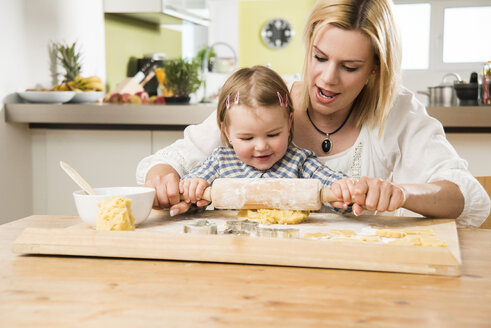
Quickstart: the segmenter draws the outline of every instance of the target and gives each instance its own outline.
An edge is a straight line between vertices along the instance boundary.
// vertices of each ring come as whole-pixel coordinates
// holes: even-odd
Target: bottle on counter
[[[481,102],[482,104],[491,105],[491,91],[490,93],[491,85],[491,61],[488,61],[484,66],[482,72],[482,95]]]

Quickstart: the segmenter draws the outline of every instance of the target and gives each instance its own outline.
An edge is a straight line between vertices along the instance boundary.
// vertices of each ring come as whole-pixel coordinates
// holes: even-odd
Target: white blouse
[[[428,115],[424,106],[406,89],[402,89],[386,122],[382,136],[380,138],[378,125],[374,129],[364,124],[354,145],[345,151],[334,155],[319,157],[320,160],[332,169],[341,171],[350,176],[357,178],[362,176],[377,177],[397,184],[408,183],[426,183],[442,180],[448,180],[459,186],[465,199],[464,209],[457,219],[457,226],[462,227],[470,226],[479,227],[488,216],[490,209],[490,200],[482,185],[469,173],[467,162],[458,156],[455,150],[447,140],[441,123]],[[137,168],[137,184],[143,184],[148,170],[156,164],[169,164],[182,176],[207,157],[220,143],[220,133],[216,120],[216,111],[201,124],[188,126],[184,131],[184,138],[177,141],[140,161]],[[405,215],[416,216],[418,214],[401,209],[386,215]]]

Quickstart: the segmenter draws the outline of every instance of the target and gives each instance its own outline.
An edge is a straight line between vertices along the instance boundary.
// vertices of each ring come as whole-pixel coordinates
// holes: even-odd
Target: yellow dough
[[[413,246],[438,247],[447,247],[447,243],[438,239],[433,237],[417,236],[407,236],[403,238],[395,240],[390,242],[390,244],[400,245]]]
[[[134,222],[135,220],[131,212],[131,200],[123,197],[119,197],[111,196],[111,197],[99,202],[98,203],[98,216],[96,222],[96,230],[135,230]]]
[[[399,245],[412,246],[420,246],[422,245],[421,240],[421,238],[416,236],[407,236],[407,237],[389,242],[389,244]]]
[[[407,229],[403,231],[408,235],[419,235],[434,236],[435,234],[435,232],[431,229]]]
[[[330,236],[330,234],[329,233],[317,232],[315,233],[306,233],[304,234],[304,238],[329,238]]]
[[[330,229],[329,232],[333,234],[345,237],[352,237],[356,235],[356,234],[354,231],[346,229]]]
[[[263,209],[252,210],[240,210],[237,219],[242,220],[248,219],[257,221],[261,224],[297,224],[303,221],[307,218],[310,213],[309,211],[291,210],[264,209]]]
[[[362,236],[360,237],[361,241],[370,242],[380,242],[380,237],[378,236]]]
[[[401,238],[405,236],[406,236],[406,232],[402,231],[383,230],[377,230],[376,233],[376,235],[380,237],[393,238]]]
[[[422,246],[431,247],[446,247],[448,246],[447,243],[436,238],[428,238],[422,237],[421,240]]]

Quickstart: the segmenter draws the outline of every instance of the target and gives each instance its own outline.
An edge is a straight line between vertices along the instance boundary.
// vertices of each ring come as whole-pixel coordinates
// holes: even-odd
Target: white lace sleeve
[[[216,110],[204,121],[197,125],[189,125],[184,131],[184,138],[176,141],[172,144],[141,160],[137,166],[136,175],[137,183],[141,185],[145,183],[145,179],[148,171],[154,166],[158,164],[169,164],[177,171],[180,176],[184,176],[195,166],[211,154],[214,149],[220,145],[220,131],[216,122]]]
[[[490,199],[482,186],[469,172],[467,162],[459,156],[451,144],[447,140],[441,123],[428,115],[424,106],[408,90],[403,90],[400,95],[387,122],[381,144],[385,159],[388,167],[392,166],[393,178],[394,183],[426,183],[445,180],[455,183],[460,189],[465,199],[464,210],[456,220],[459,227],[471,226],[478,227],[487,218],[490,208]]]

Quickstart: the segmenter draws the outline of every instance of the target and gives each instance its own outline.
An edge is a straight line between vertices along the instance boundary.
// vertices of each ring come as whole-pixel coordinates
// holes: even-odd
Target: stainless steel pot
[[[458,102],[456,94],[453,83],[453,81],[449,83],[447,81],[449,77],[454,77],[458,82],[463,81],[457,73],[449,73],[443,76],[441,84],[436,86],[428,87],[428,92],[424,91],[417,91],[417,93],[427,95],[429,98],[428,106],[437,107],[448,107],[457,106]]]

